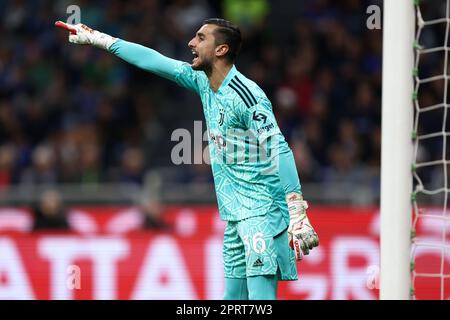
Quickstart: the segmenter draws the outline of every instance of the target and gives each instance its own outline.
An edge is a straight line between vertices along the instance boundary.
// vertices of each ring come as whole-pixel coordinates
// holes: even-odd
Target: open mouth
[[[198,60],[198,53],[196,51],[192,50],[193,58],[192,62],[193,64],[197,62]]]

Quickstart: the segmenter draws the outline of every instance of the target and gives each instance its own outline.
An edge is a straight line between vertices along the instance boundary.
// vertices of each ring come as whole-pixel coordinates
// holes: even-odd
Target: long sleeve
[[[129,63],[147,71],[175,82],[179,85],[198,92],[198,81],[197,83],[198,72],[194,71],[188,63],[173,59],[165,56],[153,49],[134,43],[119,39],[109,48],[109,51]]]
[[[302,194],[301,190],[301,186],[293,154],[291,150],[287,151],[289,152],[284,152],[279,154],[279,173],[280,181],[286,194],[293,192],[296,192]]]

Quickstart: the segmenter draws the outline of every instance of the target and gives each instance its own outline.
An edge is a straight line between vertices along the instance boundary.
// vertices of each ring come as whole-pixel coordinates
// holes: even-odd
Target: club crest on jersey
[[[220,112],[219,126],[222,126],[224,122],[224,113],[222,112]]]

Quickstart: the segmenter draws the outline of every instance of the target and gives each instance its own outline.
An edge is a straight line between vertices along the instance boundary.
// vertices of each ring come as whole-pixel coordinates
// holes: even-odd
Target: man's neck
[[[234,66],[231,64],[227,64],[220,62],[213,64],[212,68],[206,74],[209,80],[210,88],[215,92],[217,92],[223,82],[231,69]]]

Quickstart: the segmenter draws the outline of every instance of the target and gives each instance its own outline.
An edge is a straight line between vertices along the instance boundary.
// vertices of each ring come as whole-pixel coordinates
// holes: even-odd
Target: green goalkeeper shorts
[[[224,276],[227,278],[243,278],[262,275],[278,275],[279,280],[298,280],[297,270],[294,252],[290,247],[288,241],[287,228],[276,236],[272,236],[270,230],[273,230],[268,217],[264,215],[250,218],[238,221],[228,221],[224,235],[223,251],[224,265]]]

